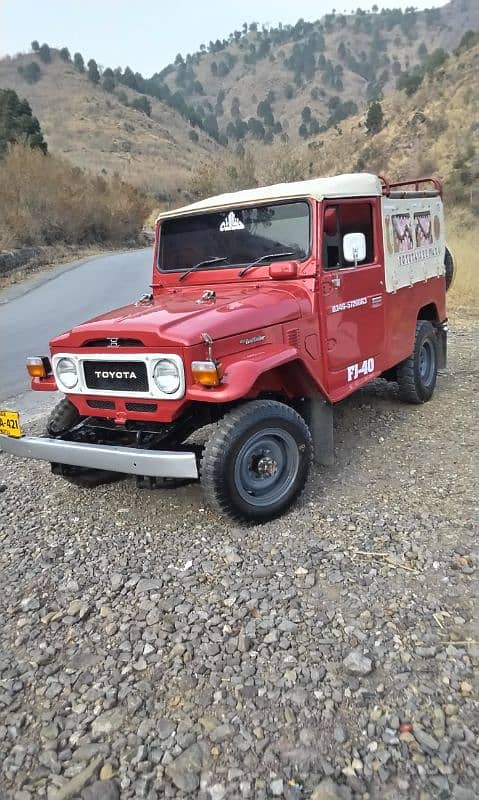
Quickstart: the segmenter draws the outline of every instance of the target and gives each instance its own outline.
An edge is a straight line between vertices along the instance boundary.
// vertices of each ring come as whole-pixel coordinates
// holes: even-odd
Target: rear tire
[[[234,519],[249,522],[263,522],[279,516],[291,506],[304,489],[309,473],[313,451],[311,434],[303,418],[291,408],[280,402],[268,400],[259,400],[248,402],[226,414],[218,424],[215,432],[204,448],[201,466],[201,482],[207,501],[220,512]]]
[[[413,352],[410,357],[406,359],[397,366],[397,380],[399,388],[399,396],[401,401],[416,404],[424,403],[432,397],[436,383],[438,366],[437,347],[435,332],[431,322],[423,320],[419,320],[416,325],[416,333]]]
[[[453,258],[450,251],[446,246],[445,251],[444,259],[445,271],[445,275],[446,291],[448,291],[452,284],[454,277],[455,271]]]

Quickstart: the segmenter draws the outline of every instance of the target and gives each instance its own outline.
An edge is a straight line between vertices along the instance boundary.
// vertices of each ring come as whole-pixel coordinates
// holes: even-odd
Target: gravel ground
[[[393,387],[379,382],[344,402],[337,410],[337,462],[334,468],[316,471],[300,504],[280,521],[250,528],[234,526],[205,509],[198,486],[152,492],[138,489],[132,480],[88,491],[77,489],[50,475],[48,465],[0,456],[1,479],[6,488],[0,495],[0,797],[99,800],[122,798],[272,798],[327,800],[403,798],[473,800],[479,793],[477,670],[479,651],[476,610],[474,518],[478,419],[473,397],[477,384],[478,328],[468,321],[451,331],[449,370],[440,377],[433,401],[419,408],[399,404]]]

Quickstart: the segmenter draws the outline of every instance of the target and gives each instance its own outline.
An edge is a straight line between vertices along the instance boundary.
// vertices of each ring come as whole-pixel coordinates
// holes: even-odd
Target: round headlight
[[[180,383],[180,374],[176,363],[168,359],[161,359],[156,364],[153,371],[153,378],[158,388],[163,392],[167,394],[173,394],[179,389]]]
[[[62,358],[57,362],[56,369],[56,374],[58,379],[65,388],[69,389],[73,389],[78,382],[78,373],[76,364],[71,358]]]

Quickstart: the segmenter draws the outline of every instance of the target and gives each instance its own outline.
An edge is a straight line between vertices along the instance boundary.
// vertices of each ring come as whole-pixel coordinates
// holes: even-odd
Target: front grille
[[[141,340],[132,338],[118,338],[114,339],[108,338],[102,338],[100,339],[94,339],[85,341],[82,346],[87,347],[99,347],[103,348],[110,347],[142,347],[145,345]]]
[[[125,403],[126,410],[131,411],[143,412],[147,413],[149,412],[153,412],[157,410],[157,403],[147,403],[129,402]]]
[[[105,361],[97,360],[91,361],[85,360],[83,364],[86,386],[90,389],[112,391],[144,392],[148,391],[148,380],[146,364],[138,361]]]
[[[90,408],[99,409],[115,409],[115,404],[113,401],[101,400],[87,400],[87,404]]]

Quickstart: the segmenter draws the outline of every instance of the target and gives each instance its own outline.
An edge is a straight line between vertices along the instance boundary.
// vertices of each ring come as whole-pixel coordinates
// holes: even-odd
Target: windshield
[[[211,212],[165,220],[161,223],[158,267],[163,271],[188,270],[202,262],[202,269],[211,269],[248,264],[270,254],[293,252],[292,258],[303,260],[310,254],[310,208],[308,202],[300,201]]]

